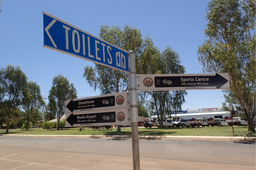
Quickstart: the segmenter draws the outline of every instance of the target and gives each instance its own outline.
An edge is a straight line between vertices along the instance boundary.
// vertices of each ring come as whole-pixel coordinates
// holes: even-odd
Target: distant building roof
[[[53,119],[48,122],[52,122],[57,123],[57,118]],[[65,114],[59,119],[62,120],[66,119],[66,115]]]

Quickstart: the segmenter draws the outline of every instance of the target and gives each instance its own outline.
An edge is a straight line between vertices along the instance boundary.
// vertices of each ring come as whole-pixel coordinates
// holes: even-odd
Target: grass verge
[[[158,128],[156,127],[152,128],[148,128],[140,127],[139,130],[139,135],[146,136],[144,135],[155,136],[166,136],[171,135],[178,136],[246,136],[255,137],[256,135],[254,132],[248,132],[246,126],[235,126],[234,129],[234,135],[232,133],[232,127],[206,127],[184,128]],[[85,128],[81,131],[79,131],[79,128],[66,128],[61,130],[57,130],[54,128],[49,130],[45,129],[41,129],[35,128],[27,130],[17,130],[11,129],[9,130],[9,134],[27,135],[131,135],[131,128],[129,127],[122,127],[121,132],[117,132],[117,130],[115,127],[113,130],[103,131],[94,131],[90,128]],[[1,134],[5,134],[5,130],[1,128],[0,133]]]

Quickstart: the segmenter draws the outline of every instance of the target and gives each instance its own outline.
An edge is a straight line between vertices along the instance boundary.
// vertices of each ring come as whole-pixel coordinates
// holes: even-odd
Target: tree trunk
[[[29,116],[27,116],[27,119],[26,130],[28,130],[29,124]]]
[[[121,132],[121,126],[119,124],[117,127],[117,132]]]
[[[60,115],[57,115],[57,130],[59,130],[59,127]]]
[[[10,120],[10,115],[8,118],[6,130],[6,134],[9,133]]]
[[[245,116],[246,116],[247,124],[248,131],[256,132],[255,131],[253,120],[253,116],[249,116],[248,111],[247,113],[247,109],[244,108]]]
[[[256,116],[256,88],[255,90],[254,97],[253,110],[253,117]]]
[[[255,132],[255,129],[253,119],[248,119],[247,124],[248,128],[248,132],[249,131]]]
[[[7,123],[6,132],[6,134],[9,133],[9,123]]]
[[[156,101],[156,96],[154,95],[156,95],[153,91],[154,105],[155,103],[156,112],[158,117],[159,127],[162,128],[163,128],[163,125],[162,120],[159,115],[158,109]]]
[[[255,130],[253,122],[253,116],[249,116],[249,115],[245,106],[241,98],[240,93],[239,93],[235,83],[234,80],[232,72],[231,71],[231,76],[233,87],[234,87],[234,91],[237,97],[238,101],[240,105],[244,111],[246,117],[247,123],[247,127],[249,132],[250,131],[255,132]],[[255,92],[254,98],[255,100],[256,90]]]

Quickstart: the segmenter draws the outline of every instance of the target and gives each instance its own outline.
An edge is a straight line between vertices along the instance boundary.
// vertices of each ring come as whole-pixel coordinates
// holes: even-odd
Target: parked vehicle
[[[237,117],[233,117],[233,121],[234,121],[236,125],[247,125],[247,121],[246,118]]]
[[[237,117],[233,117],[231,121],[230,117],[227,118],[227,117],[224,118],[228,124],[229,125],[231,126],[232,125],[232,121],[233,121],[233,125],[247,125],[247,120],[244,118]]]
[[[144,127],[149,128],[151,128],[153,125],[153,123],[149,121],[145,121],[144,123]]]
[[[173,125],[173,123],[171,119],[166,119],[164,120],[163,121],[163,127],[172,127]],[[157,122],[156,120],[156,124],[159,128],[160,124],[158,121]]]
[[[196,118],[198,119],[193,118],[188,120],[187,121],[186,127],[187,126],[193,127],[197,126],[198,127],[203,126],[207,126],[208,124],[207,119],[205,118]]]
[[[195,126],[199,127],[202,126],[202,120],[198,118],[197,119],[193,118],[191,119],[190,120],[189,118],[188,123],[190,127],[195,127]],[[207,124],[208,124],[208,123],[207,122]]]
[[[138,126],[143,126],[144,125],[144,121],[138,121]]]
[[[228,126],[228,123],[223,119],[219,118],[215,118],[212,120],[208,120],[208,126],[213,126],[211,127],[216,126]]]
[[[208,126],[208,123],[207,118],[197,118],[198,125],[205,127],[203,126]]]
[[[190,126],[190,125],[186,119],[175,119],[175,121],[173,121],[173,127],[185,127]]]

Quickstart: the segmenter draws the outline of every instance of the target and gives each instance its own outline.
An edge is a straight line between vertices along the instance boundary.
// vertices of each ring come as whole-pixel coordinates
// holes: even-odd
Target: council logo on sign
[[[144,79],[143,82],[144,86],[149,87],[151,87],[153,84],[153,80],[149,77],[148,77]]]
[[[118,97],[117,95],[116,102],[118,105],[122,105],[124,102],[124,97],[121,95],[119,95]]]
[[[117,120],[121,122],[124,121],[125,117],[125,114],[123,112],[119,112],[117,115]]]

